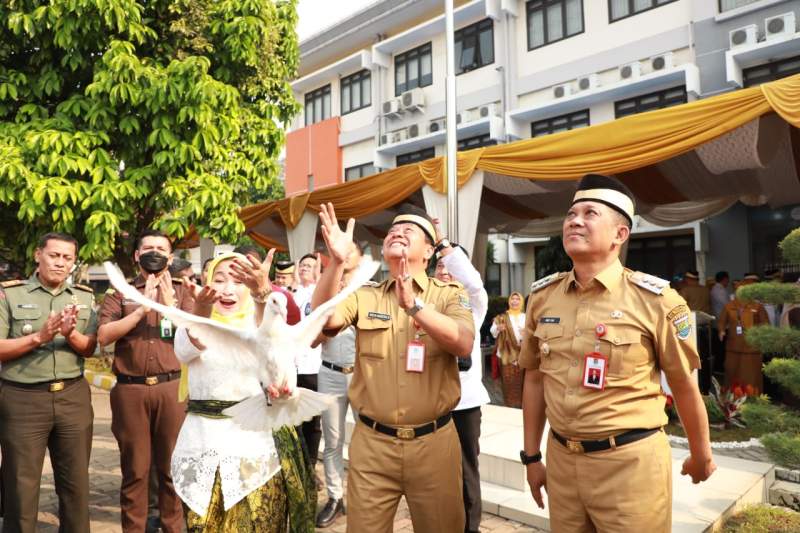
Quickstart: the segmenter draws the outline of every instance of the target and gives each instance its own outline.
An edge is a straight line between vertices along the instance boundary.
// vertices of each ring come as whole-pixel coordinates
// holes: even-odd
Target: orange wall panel
[[[308,191],[308,175],[314,175],[314,190],[342,182],[342,151],[338,143],[340,131],[340,117],[337,116],[292,132],[287,135],[287,148],[285,178],[285,191],[287,197]]]

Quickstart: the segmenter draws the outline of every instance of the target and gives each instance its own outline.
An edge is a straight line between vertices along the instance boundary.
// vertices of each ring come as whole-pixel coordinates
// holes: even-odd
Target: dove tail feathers
[[[272,400],[272,405],[268,404],[266,396],[262,395],[253,396],[244,400],[233,406],[223,410],[223,414],[230,416],[242,429],[250,431],[271,431],[282,426],[296,426],[310,419],[326,410],[335,400],[334,396],[298,387],[294,396],[288,398]]]

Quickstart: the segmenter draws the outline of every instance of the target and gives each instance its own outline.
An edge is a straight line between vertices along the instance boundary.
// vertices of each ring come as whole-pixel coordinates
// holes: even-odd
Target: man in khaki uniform
[[[326,334],[333,335],[351,325],[356,327],[357,356],[348,398],[359,417],[349,449],[348,510],[347,531],[357,533],[390,533],[400,496],[406,496],[414,529],[419,532],[460,533],[464,531],[465,518],[462,497],[461,449],[450,413],[459,401],[460,391],[457,357],[469,357],[474,339],[474,325],[467,294],[459,284],[442,282],[426,275],[425,268],[434,252],[435,231],[429,219],[416,215],[401,215],[395,218],[383,245],[383,255],[390,268],[390,278],[377,286],[363,287],[340,304],[326,326]],[[340,230],[331,204],[321,211],[322,230],[331,259],[312,298],[312,308],[336,294],[352,242],[353,220],[349,220],[346,233]]]
[[[689,439],[691,454],[683,464],[683,473],[691,475],[695,484],[708,478],[715,468],[710,450],[707,414],[691,370],[699,367],[689,310],[682,298],[664,280],[622,268],[617,255],[628,238],[634,212],[632,195],[618,180],[590,174],[581,181],[563,226],[563,244],[575,267],[571,272],[556,274],[534,283],[530,297],[519,365],[526,369],[523,397],[524,447],[521,455],[535,502],[543,508],[541,489],[545,484],[549,496],[551,528],[555,532],[632,531],[669,532],[671,528],[671,461],[669,443],[661,428],[667,421],[658,372],[665,371]],[[547,469],[541,462],[540,447],[546,417],[552,428],[547,444]]]
[[[769,324],[768,315],[763,305],[757,302],[746,302],[735,298],[726,304],[718,319],[719,341],[725,341],[725,381],[728,386],[738,385],[742,386],[751,385],[757,393],[763,392],[763,355],[746,342],[745,333],[751,328],[758,325]],[[739,284],[739,288],[759,281],[757,274],[747,274]]]
[[[684,275],[684,283],[679,292],[680,296],[684,298],[690,310],[703,312],[711,315],[710,294],[708,287],[699,285],[699,275],[697,271],[687,271]]]
[[[2,450],[3,501],[4,507],[3,531],[32,533],[36,531],[40,484],[45,451],[49,450],[59,502],[60,531],[82,533],[89,531],[89,486],[88,469],[92,441],[93,413],[88,383],[83,378],[83,359],[93,354],[96,344],[97,321],[93,308],[93,295],[90,288],[66,283],[77,258],[77,241],[71,236],[59,233],[48,233],[41,238],[35,253],[38,269],[28,280],[3,283],[0,295],[0,443]]]

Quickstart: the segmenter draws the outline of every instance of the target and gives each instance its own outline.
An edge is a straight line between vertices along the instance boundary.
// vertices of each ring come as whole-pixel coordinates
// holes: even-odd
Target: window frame
[[[748,88],[780,79],[800,73],[800,67],[793,71],[789,69],[788,73],[778,76],[778,68],[783,64],[796,62],[800,62],[800,55],[796,55],[789,57],[780,59],[766,63],[745,68],[742,71],[743,88]],[[760,76],[754,80],[748,78],[748,73],[760,69],[769,69],[769,77]]]
[[[484,133],[467,138],[458,140],[457,143],[457,151],[464,151],[489,146],[493,146],[497,144],[497,140],[491,138],[489,133]]]
[[[341,78],[340,81],[340,108],[342,116],[372,106],[371,95],[371,71],[368,69],[362,69],[362,70]],[[353,88],[358,88],[360,96],[360,107],[352,107],[353,95]],[[345,111],[345,100],[344,93],[346,85],[349,89],[349,107]],[[369,80],[369,91],[364,92],[364,84]],[[364,104],[366,95],[368,102]]]
[[[435,147],[429,147],[418,150],[402,154],[398,154],[396,157],[396,166],[398,167],[427,160],[435,157]],[[401,158],[407,158],[411,160],[405,160],[401,163]]]
[[[304,98],[304,121],[306,127],[331,118],[332,114],[332,98],[331,85],[330,83],[326,85],[305,93]],[[328,117],[321,118],[313,117],[316,119],[309,122],[309,116],[308,112],[309,100],[312,104],[312,112],[314,108],[314,103],[317,98],[322,98],[322,109],[321,114],[325,116],[324,99],[327,93],[329,100],[328,113]]]
[[[544,136],[589,126],[591,125],[591,115],[590,108],[579,110],[531,122],[531,138]],[[562,119],[566,119],[569,126],[566,130],[553,131],[553,122]],[[536,135],[536,125],[544,125],[545,123],[549,126],[548,131]],[[579,119],[578,115],[585,115],[585,124]]]
[[[363,178],[367,176],[373,175],[377,173],[377,169],[374,165],[374,161],[371,161],[363,164],[355,165],[351,166],[344,169],[343,177],[345,182],[353,181],[359,179]],[[349,178],[347,177],[348,172],[353,170],[358,170],[359,175]],[[364,173],[364,169],[371,168],[373,172],[366,174]]]
[[[433,84],[433,67],[432,40],[424,44],[396,55],[394,58],[394,76],[395,96],[397,97],[404,93],[413,89],[429,86]],[[417,59],[417,85],[410,87],[408,86],[409,74],[409,64],[413,59]],[[422,58],[427,54],[431,65],[431,71],[426,83],[421,73]],[[397,73],[399,65],[400,62],[405,68],[405,80],[403,90],[399,90]]]
[[[469,72],[471,72],[492,64],[495,62],[494,23],[493,19],[487,18],[459,29],[454,34],[454,48],[461,42],[461,55],[464,52],[463,43],[465,36],[469,37],[470,32],[475,34],[475,60],[470,68],[462,70],[460,57],[455,58],[456,63],[455,67],[457,76]],[[481,63],[483,56],[481,49],[481,34],[488,31],[491,36],[490,40],[491,44],[491,60],[485,63]]]
[[[567,25],[566,10],[567,0],[528,0],[526,3],[526,31],[527,47],[528,51],[536,50],[581,34],[586,31],[584,4],[583,0],[580,0],[581,16],[581,30],[572,34],[567,34]],[[562,4],[562,37],[558,39],[550,41],[547,38],[547,22],[545,8],[554,4]],[[531,46],[531,39],[530,20],[532,11],[541,11],[545,12],[543,20],[544,22],[543,27],[545,34],[544,43],[536,46]],[[531,7],[536,1],[542,5],[535,7]]]
[[[614,102],[615,119],[620,119],[625,117],[656,110],[663,109],[677,105],[688,103],[688,93],[685,85],[681,85],[668,88],[639,95],[633,97],[620,100]],[[682,89],[682,101],[667,104],[663,106],[663,99],[664,101],[667,93],[677,89]],[[641,104],[640,100],[658,95],[660,104],[658,107],[653,107],[646,109],[640,109]],[[619,115],[619,105],[630,102],[636,101],[635,111],[631,113],[627,113],[623,115]]]
[[[662,3],[656,3],[660,0],[650,0],[651,6],[647,8],[636,11],[634,5],[634,0],[628,0],[629,14],[618,18],[613,18],[612,7],[612,0],[607,0],[609,24],[610,24],[653,10],[678,1],[679,0],[666,0]]]
[[[749,3],[742,6],[739,6],[723,10],[722,4],[724,0],[718,0],[718,14],[727,13],[734,10],[744,8],[757,3],[764,0],[753,0]]]

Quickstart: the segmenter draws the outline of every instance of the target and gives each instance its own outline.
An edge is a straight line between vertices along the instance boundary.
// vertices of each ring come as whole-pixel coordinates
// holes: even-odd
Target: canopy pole
[[[446,229],[448,239],[454,242],[458,242],[458,206],[457,183],[457,156],[456,91],[455,68],[453,0],[445,0],[446,26],[446,45],[447,55],[446,82],[446,152],[447,202],[447,225]]]

